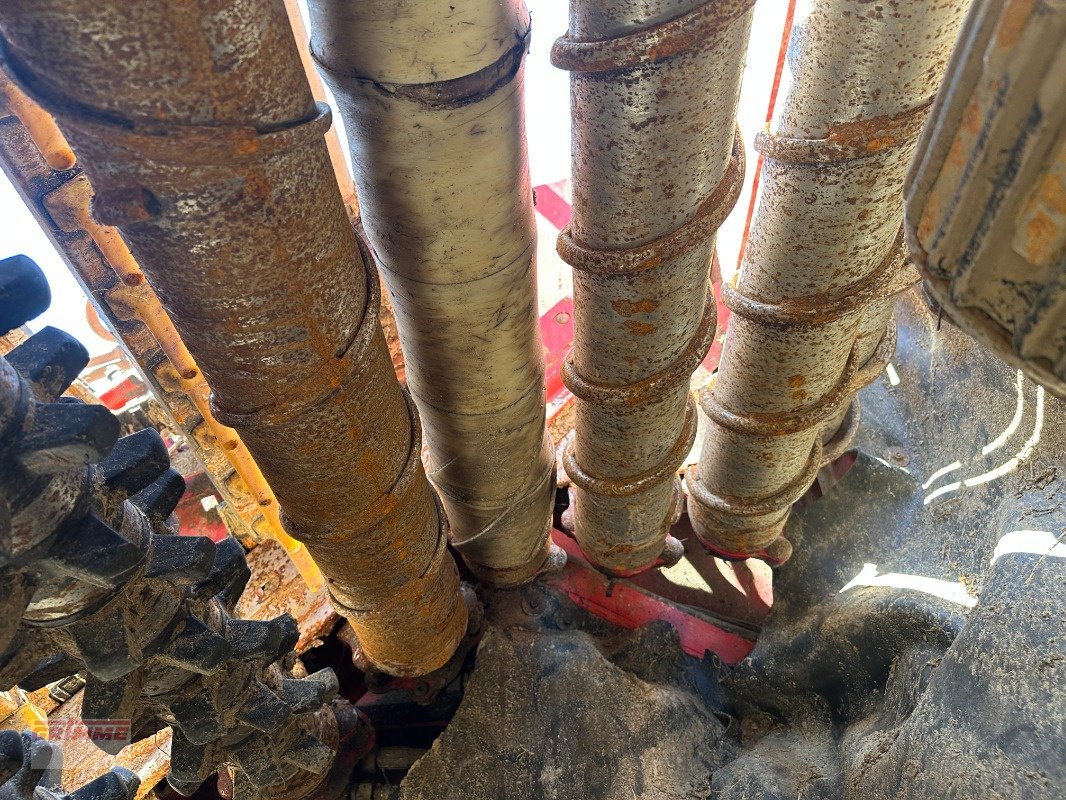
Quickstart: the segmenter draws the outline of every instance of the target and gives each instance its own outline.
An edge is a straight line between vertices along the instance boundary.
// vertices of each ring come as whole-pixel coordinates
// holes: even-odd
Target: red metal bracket
[[[722,629],[708,620],[694,614],[623,579],[611,580],[582,559],[580,549],[573,540],[561,531],[553,530],[553,541],[568,553],[567,565],[561,573],[547,577],[545,582],[566,594],[572,602],[593,615],[624,628],[632,629],[656,620],[664,620],[672,624],[680,635],[682,649],[688,654],[701,659],[708,651],[716,655],[726,664],[733,665],[743,660],[753,650],[754,642],[736,633]]]

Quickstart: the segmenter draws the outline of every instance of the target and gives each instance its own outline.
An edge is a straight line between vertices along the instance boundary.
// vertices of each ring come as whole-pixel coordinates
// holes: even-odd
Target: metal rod
[[[366,231],[388,287],[405,356],[406,380],[420,412],[428,445],[431,477],[446,507],[453,543],[479,581],[498,586],[517,586],[564,559],[549,540],[555,485],[554,447],[545,429],[544,367],[536,304],[535,230],[522,107],[524,58],[529,36],[529,15],[521,0],[477,0],[455,8],[438,2],[408,3],[398,10],[387,0],[311,0],[312,50],[345,119]]]
[[[761,198],[740,273],[722,294],[733,314],[716,379],[701,394],[701,404],[709,419],[698,466],[686,474],[689,513],[698,535],[707,546],[728,557],[758,555],[776,563],[788,558],[791,546],[779,537],[792,504],[803,494],[822,465],[842,453],[857,422],[858,408],[850,402],[856,391],[876,378],[894,350],[894,328],[887,326],[897,294],[915,282],[917,273],[903,259],[901,228],[903,178],[965,10],[964,3],[909,0],[882,7],[855,0],[816,0],[794,26],[788,55],[792,80],[775,132],[758,135],[756,145],[766,161]]]
[[[92,210],[96,222],[118,228],[210,385],[214,418],[238,431],[279,499],[285,526],[296,539],[304,542],[324,574],[338,610],[351,621],[367,659],[383,671],[401,675],[426,673],[446,663],[467,628],[456,569],[446,546],[446,524],[421,465],[418,418],[395,379],[377,316],[379,283],[362,255],[342,202],[322,134],[329,128],[329,111],[312,99],[282,0],[216,3],[210,10],[156,0],[140,3],[49,1],[8,4],[2,11],[7,69],[57,120],[96,189]],[[85,29],[114,32],[86,38]]]
[[[196,409],[208,436],[194,429],[187,438],[207,450],[204,439],[213,440],[212,445],[237,474],[228,478],[211,470],[211,459],[205,458],[205,468],[224,497],[247,495],[255,505],[232,501],[233,510],[254,534],[266,533],[283,545],[310,591],[316,591],[324,585],[322,575],[302,544],[289,536],[282,525],[276,498],[236,431],[215,421],[209,405],[210,389],[155,294],[117,230],[94,222],[89,211],[93,193],[85,174],[78,174],[36,199],[46,209],[51,221],[67,234],[85,230],[122,283],[110,290],[103,290],[94,279],[92,266],[83,263],[77,246],[70,247],[61,239],[55,242],[95,304],[121,307],[119,312],[144,323],[172,365],[180,389]],[[0,73],[0,98],[19,120],[52,171],[66,171],[75,167],[76,159],[54,119],[5,76]],[[338,184],[349,216],[358,217],[358,207],[354,186],[334,127],[324,135]],[[324,100],[325,92],[309,54],[303,22],[295,0],[286,0],[286,8],[314,98]],[[9,159],[6,165],[10,177],[27,193],[38,185],[17,160]],[[122,342],[144,372],[154,380],[153,371],[137,349],[125,337]],[[156,398],[176,417],[160,390]]]
[[[74,167],[76,159],[69,145],[49,114],[35,103],[12,82],[0,75],[0,97],[9,111],[16,116],[32,138],[49,168],[59,171],[68,170]]]
[[[696,408],[689,396],[689,379],[713,341],[717,319],[708,274],[716,230],[736,201],[743,180],[742,152],[734,122],[754,0],[698,3],[571,0],[569,33],[554,44],[552,63],[571,72],[571,102],[573,118],[573,218],[558,240],[559,254],[574,267],[575,338],[563,378],[576,399],[576,427],[563,446],[564,464],[574,487],[574,533],[584,553],[603,570],[623,576],[680,557],[681,547],[666,534],[682,508],[677,472],[696,434]]]

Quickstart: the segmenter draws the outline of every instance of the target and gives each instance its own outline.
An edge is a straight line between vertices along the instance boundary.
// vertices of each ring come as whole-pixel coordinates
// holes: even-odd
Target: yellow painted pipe
[[[50,114],[35,103],[20,89],[3,75],[0,79],[0,95],[9,111],[17,117],[26,129],[48,165],[54,170],[63,171],[73,168],[76,162],[75,155]]]

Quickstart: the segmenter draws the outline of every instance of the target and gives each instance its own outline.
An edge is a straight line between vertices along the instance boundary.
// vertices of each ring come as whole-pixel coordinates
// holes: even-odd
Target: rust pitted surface
[[[583,247],[574,236],[570,224],[561,231],[557,244],[558,253],[568,264],[582,271],[608,275],[629,273],[656,268],[683,255],[689,250],[702,244],[716,232],[738,199],[742,186],[744,171],[744,154],[739,127],[734,136],[731,155],[723,178],[688,221],[658,238],[639,246],[630,246],[616,250]],[[612,303],[614,310],[623,317],[656,311],[660,302],[645,298],[635,301],[620,299]]]
[[[982,0],[976,3],[966,26],[967,48],[956,51],[946,82],[951,91],[938,99],[908,182],[907,225],[911,251],[926,278],[926,289],[959,326],[1060,397],[1066,397],[1066,72],[1063,66],[1066,36],[1066,9],[1059,3],[1028,3]]]
[[[570,30],[552,48],[553,64],[570,71],[573,116],[573,218],[558,240],[560,256],[574,267],[575,345],[564,366],[564,380],[575,396],[575,429],[562,448],[564,463],[574,486],[574,533],[586,555],[607,573],[626,574],[653,565],[670,545],[666,533],[680,511],[680,483],[675,476],[695,436],[695,406],[688,393],[689,379],[712,343],[717,321],[708,275],[716,230],[736,201],[743,175],[742,150],[734,119],[751,18],[751,0],[700,3],[682,0],[616,0],[571,3]]]
[[[429,454],[429,474],[447,510],[453,545],[480,581],[501,587],[527,582],[545,567],[551,553],[549,533],[555,486],[554,448],[545,428],[544,367],[536,304],[535,230],[522,107],[525,53],[530,35],[530,16],[521,0],[474,0],[457,5],[423,2],[397,5],[389,0],[314,0],[310,5],[313,32],[312,49],[345,119],[366,232],[389,290],[397,329],[404,349],[406,382],[422,418]]]
[[[212,388],[215,416],[238,430],[273,489],[292,529],[320,565],[341,612],[349,615],[369,658],[402,675],[429,671],[446,662],[466,629],[466,609],[459,596],[457,572],[445,546],[445,527],[417,455],[418,423],[396,380],[377,317],[377,277],[365,262],[339,193],[323,136],[329,113],[313,101],[281,0],[223,0],[175,6],[161,0],[139,3],[48,1],[7,5],[0,14],[8,67],[27,92],[54,114],[96,189],[94,215],[119,229]]]
[[[205,436],[207,425],[196,405],[196,399],[184,390],[188,383],[176,373],[156,339],[126,301],[129,293],[149,296],[159,305],[148,285],[130,286],[121,282],[114,269],[115,265],[84,226],[92,191],[80,169],[68,169],[74,154],[58,170],[47,154],[57,152],[58,143],[70,149],[51,116],[16,87],[6,75],[0,74],[0,96],[24,98],[16,108],[9,103],[9,110],[20,116],[0,115],[0,157],[6,174],[66,263],[86,291],[100,317],[121,337],[124,346],[151,386],[155,400],[168,412],[172,422],[200,461],[227,507],[236,513],[231,530],[244,542],[253,546],[261,530],[269,530],[260,506],[241,501],[252,493],[210,433]]]
[[[902,239],[902,190],[905,173],[963,15],[965,3],[908,1],[875,6],[858,0],[816,0],[805,20],[794,28],[789,50],[792,81],[775,131],[759,134],[756,145],[766,160],[760,201],[740,273],[722,294],[733,315],[716,380],[701,393],[700,403],[709,420],[698,468],[686,473],[689,513],[698,536],[713,549],[732,555],[751,555],[784,547],[778,538],[792,505],[812,482],[821,464],[843,452],[859,421],[854,393],[875,380],[891,357],[896,333],[890,321],[896,296],[916,281],[916,271],[906,263]]]
[[[573,72],[594,72],[615,71],[663,60],[684,51],[692,51],[713,45],[715,35],[720,33],[735,19],[748,13],[753,5],[753,0],[726,0],[701,5],[661,23],[639,28],[631,32],[593,41],[574,40],[565,35],[555,42],[551,56],[554,66]]]
[[[776,161],[808,164],[833,163],[862,158],[872,154],[896,147],[913,147],[914,140],[920,133],[932,102],[931,100],[900,113],[834,125],[825,138],[808,139],[761,132],[755,138],[756,149],[765,156]]]

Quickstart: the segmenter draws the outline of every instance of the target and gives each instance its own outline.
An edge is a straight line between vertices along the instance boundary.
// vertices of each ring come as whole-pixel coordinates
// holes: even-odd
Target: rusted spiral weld
[[[602,495],[617,497],[631,496],[646,491],[649,487],[673,477],[694,444],[697,426],[697,413],[695,401],[689,396],[686,406],[685,419],[681,434],[665,458],[652,468],[638,475],[619,478],[606,478],[593,475],[585,471],[577,460],[574,450],[574,431],[570,432],[564,440],[563,454],[564,466],[573,484],[586,491]]]
[[[841,377],[836,386],[814,403],[795,410],[784,412],[737,412],[724,406],[714,395],[714,377],[700,392],[700,407],[712,420],[724,428],[743,434],[766,437],[787,435],[817,427],[827,421],[844,406],[857,391],[873,382],[888,363],[896,346],[896,327],[891,323],[881,338],[873,357],[863,364],[857,363],[857,348],[853,349]]]
[[[381,304],[381,289],[375,259],[371,256],[358,227],[356,227],[356,240],[365,265],[366,289],[366,300],[362,318],[351,339],[337,360],[346,362],[348,369],[341,383],[310,395],[304,394],[297,401],[289,400],[246,412],[231,412],[222,407],[213,393],[210,399],[211,408],[215,417],[225,425],[235,428],[253,427],[264,428],[285,424],[303,416],[310,410],[323,404],[332,396],[343,391],[348,384],[365,378],[364,372],[369,368],[367,355],[376,335],[380,330],[379,315]],[[412,426],[421,437],[421,426],[416,424]],[[408,401],[409,410],[413,412],[414,406]]]
[[[744,170],[744,154],[739,126],[735,131],[731,156],[723,177],[693,218],[666,235],[650,243],[620,250],[598,250],[583,247],[575,241],[569,225],[560,234],[557,248],[561,257],[576,270],[618,276],[634,271],[653,269],[685,254],[713,236],[739,198]],[[713,291],[708,287],[700,323],[688,345],[669,367],[636,383],[624,385],[609,385],[593,382],[580,375],[573,363],[573,351],[567,355],[562,372],[563,383],[577,398],[607,406],[636,406],[658,399],[664,391],[686,383],[711,346],[716,332],[716,309]],[[578,464],[571,445],[566,451],[565,468],[576,484],[594,493],[622,496],[639,492],[640,488],[620,493],[606,489],[604,480],[590,477]],[[695,407],[690,403],[691,415],[686,411],[685,432],[691,427],[691,435],[683,434],[671,452],[671,465],[664,474],[674,474],[691,448],[695,435]],[[610,480],[612,487],[654,483],[643,473],[638,476]],[[664,469],[665,461],[651,472],[657,474]],[[685,439],[689,441],[682,452],[676,453]]]
[[[326,528],[317,524],[311,532],[283,511],[279,514],[285,526],[297,539],[330,546],[342,546],[359,537],[362,531],[379,528],[393,511],[399,500],[409,491],[417,480],[422,450],[422,432],[420,424],[411,424],[411,443],[405,462],[392,486],[378,499],[361,509],[356,509],[345,516],[345,526],[341,528]],[[447,542],[448,520],[439,507],[439,499],[434,492],[433,497],[438,504],[439,518],[439,542]],[[412,420],[417,419],[415,406],[408,390],[404,387],[402,391],[408,410],[414,413]]]
[[[752,8],[755,0],[711,0],[692,10],[659,24],[640,29],[629,34],[597,41],[577,41],[565,36],[555,42],[551,51],[551,62],[555,67],[569,71],[591,73],[626,69],[657,62],[683,52],[698,50],[709,47],[714,43],[716,35]]]
[[[745,165],[745,157],[740,128],[736,126],[729,160],[722,178],[692,218],[672,231],[648,243],[626,248],[613,250],[586,248],[574,238],[572,222],[564,228],[557,241],[557,252],[564,261],[576,270],[605,276],[619,276],[639,271],[654,269],[683,255],[705,242],[714,235],[737,202],[742,188]]]
[[[877,155],[894,148],[910,145],[921,132],[928,111],[933,101],[931,99],[898,114],[863,120],[838,126],[827,139],[808,139],[785,136],[764,131],[757,133],[754,148],[767,159],[794,164],[836,164]]]
[[[761,497],[736,497],[717,494],[698,479],[698,466],[690,465],[686,472],[686,487],[691,498],[697,504],[695,512],[707,511],[735,518],[763,518],[759,524],[748,527],[716,527],[714,542],[707,540],[696,525],[697,537],[709,548],[741,555],[764,550],[780,538],[777,527],[765,518],[772,516],[786,517],[791,506],[799,500],[814,481],[820,468],[843,455],[857,431],[861,413],[857,397],[847,410],[837,434],[827,443],[816,437],[804,467],[793,481],[772,495]],[[888,326],[873,356],[864,365],[856,366],[854,349],[840,384],[820,401],[798,412],[775,414],[739,414],[724,407],[713,397],[712,384],[699,393],[701,408],[715,422],[724,428],[749,435],[766,437],[784,435],[818,427],[845,406],[857,391],[877,378],[889,361],[896,345],[897,328],[894,323]]]
[[[708,288],[702,317],[696,332],[682,353],[669,367],[636,383],[623,385],[612,385],[593,382],[582,377],[574,365],[572,350],[566,357],[562,371],[562,381],[567,388],[576,398],[610,407],[630,407],[649,403],[659,398],[664,392],[684,384],[706,356],[716,334],[716,310],[713,290]]]
[[[655,268],[676,259],[704,243],[715,233],[739,198],[744,170],[744,154],[739,126],[735,131],[731,156],[723,177],[692,219],[653,242],[626,249],[600,250],[582,247],[574,238],[569,224],[560,234],[557,247],[560,257],[576,270],[603,275],[619,276],[636,271]],[[580,375],[573,362],[573,350],[566,356],[562,372],[562,381],[577,398],[607,406],[636,406],[656,400],[663,392],[687,382],[710,348],[716,332],[716,307],[713,292],[709,286],[700,323],[686,347],[674,362],[665,369],[636,383],[624,385],[609,385],[591,381]]]
[[[722,286],[722,301],[732,313],[760,324],[784,327],[824,325],[865,309],[874,302],[887,299],[904,291],[920,279],[914,267],[908,269],[906,245],[901,227],[892,246],[881,263],[870,275],[841,291],[836,298],[828,299],[821,295],[790,299],[777,303],[761,302],[741,292],[736,285],[737,277]]]
[[[740,130],[736,127],[730,157],[722,178],[691,220],[650,243],[620,250],[599,250],[584,247],[575,240],[570,225],[561,233],[558,242],[559,255],[575,269],[604,276],[619,277],[636,271],[649,270],[674,261],[703,244],[714,235],[738,199],[742,186],[744,170],[744,154]],[[687,384],[693,371],[698,367],[714,340],[717,318],[714,291],[708,286],[700,322],[690,341],[674,362],[664,369],[635,383],[623,385],[602,384],[584,378],[575,367],[572,352],[567,355],[562,372],[563,383],[579,399],[606,407],[627,408],[656,401],[666,392]],[[674,481],[673,494],[675,498],[658,530],[665,531],[675,522],[679,512],[680,481],[675,476],[694,443],[697,431],[697,406],[691,396],[686,403],[685,418],[677,439],[664,458],[651,468],[636,475],[608,478],[593,475],[581,466],[575,452],[575,433],[571,430],[561,448],[565,470],[576,487],[591,494],[606,497],[632,497],[668,480]],[[664,539],[664,552],[679,550],[667,535]]]
[[[681,547],[668,533],[681,511],[684,499],[677,473],[692,445],[697,407],[688,392],[689,381],[713,342],[717,323],[714,296],[706,287],[715,234],[741,194],[745,155],[735,119],[754,0],[687,0],[667,9],[606,7],[596,0],[573,0],[568,33],[553,44],[552,64],[571,73],[571,102],[576,125],[573,164],[575,195],[572,222],[560,234],[556,250],[575,271],[575,348],[563,363],[562,380],[577,398],[575,432],[562,443],[558,454],[573,482],[574,504],[570,512],[575,540],[597,568],[611,575],[631,575],[675,559]]]
[[[689,494],[707,508],[722,513],[735,514],[741,516],[763,516],[786,511],[794,503],[800,499],[814,480],[823,462],[823,448],[820,441],[816,441],[804,466],[798,477],[773,495],[766,497],[739,497],[719,495],[711,491],[698,480],[698,465],[689,465],[686,474],[686,482]],[[749,535],[753,531],[763,530],[761,525],[747,530],[733,529],[732,533],[736,535],[739,543],[739,534]],[[777,538],[777,532],[771,536],[751,549],[760,549]]]
[[[27,69],[10,47],[0,48],[0,57],[6,73],[19,88],[39,105],[62,117],[64,125],[156,161],[194,166],[225,166],[261,160],[320,139],[332,125],[332,111],[325,102],[315,102],[315,115],[263,130],[246,126],[195,125],[168,120],[164,122],[151,118],[131,119],[103,112],[42,85],[31,70]],[[124,225],[124,219],[107,219],[97,215],[98,222],[109,225]]]

